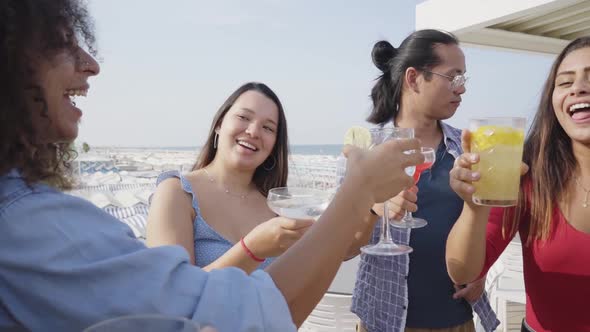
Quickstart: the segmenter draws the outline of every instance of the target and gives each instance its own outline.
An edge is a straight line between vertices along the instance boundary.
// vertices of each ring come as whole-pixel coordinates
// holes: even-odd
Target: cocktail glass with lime
[[[368,149],[381,144],[389,140],[414,138],[414,130],[411,128],[373,128],[369,130],[361,127],[353,127],[346,132],[344,143],[354,145],[358,147]],[[387,201],[384,204],[384,213],[381,219],[381,230],[378,242],[373,244],[366,245],[361,248],[362,253],[368,255],[391,256],[407,254],[412,253],[412,248],[406,245],[398,244],[394,243],[392,239],[388,221],[389,221]],[[412,176],[415,170],[415,166],[405,168],[407,175]],[[341,168],[343,168],[342,177],[344,176],[345,168],[345,162]],[[408,153],[412,153],[410,150]]]

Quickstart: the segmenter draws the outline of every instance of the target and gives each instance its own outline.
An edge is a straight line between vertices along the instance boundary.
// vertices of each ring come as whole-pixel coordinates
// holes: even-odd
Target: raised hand
[[[410,188],[401,192],[396,196],[392,198],[388,201],[389,213],[389,218],[391,219],[398,220],[402,219],[406,210],[412,212],[417,211],[417,196],[418,188],[414,186]],[[377,203],[373,207],[373,209],[381,218],[384,214],[384,203]]]
[[[450,173],[450,186],[469,206],[476,206],[472,201],[472,196],[475,191],[475,187],[471,184],[480,179],[480,173],[472,171],[472,167],[479,162],[479,155],[475,153],[470,153],[471,135],[469,131],[465,130],[462,133],[462,146],[464,153],[455,160],[454,166]],[[521,175],[524,175],[529,169],[526,164],[522,163],[521,168]]]
[[[484,290],[485,284],[485,276],[468,284],[463,286],[458,285],[454,285],[456,291],[453,295],[453,299],[458,299],[463,298],[470,303],[476,302],[481,296]]]
[[[298,220],[281,217],[276,217],[258,225],[243,238],[246,245],[252,252],[255,256],[263,258],[279,256],[296,242],[309,228],[314,222],[314,220]]]
[[[359,190],[364,189],[363,191],[370,195],[374,202],[382,202],[398,194],[404,189],[414,185],[412,178],[405,173],[404,169],[409,166],[416,166],[424,161],[422,154],[415,153],[411,154],[405,154],[404,151],[420,149],[418,139],[401,139],[399,140],[391,140],[376,146],[370,150],[364,150],[347,145],[343,151],[348,160],[345,181],[352,181],[359,186]]]

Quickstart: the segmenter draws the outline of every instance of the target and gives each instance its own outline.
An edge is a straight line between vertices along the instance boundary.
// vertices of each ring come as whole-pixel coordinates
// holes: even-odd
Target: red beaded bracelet
[[[243,238],[241,238],[240,241],[243,248],[247,254],[249,256],[254,260],[258,262],[264,262],[265,260],[265,259],[257,257],[258,256],[254,255],[246,245]]]

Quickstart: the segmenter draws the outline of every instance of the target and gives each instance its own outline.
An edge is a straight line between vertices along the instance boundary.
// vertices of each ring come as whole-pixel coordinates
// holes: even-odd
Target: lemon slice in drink
[[[358,126],[354,126],[349,128],[345,134],[344,139],[344,145],[352,145],[363,149],[367,149],[371,146],[372,140],[370,131],[366,128]]]
[[[487,150],[497,145],[518,146],[523,144],[524,138],[524,131],[522,130],[509,127],[492,125],[480,126],[476,131],[472,133],[472,143],[475,148],[480,151]]]

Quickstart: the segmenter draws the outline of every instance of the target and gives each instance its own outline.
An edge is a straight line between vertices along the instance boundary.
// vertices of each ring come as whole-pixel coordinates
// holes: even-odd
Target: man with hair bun
[[[461,212],[463,201],[449,186],[449,173],[455,160],[461,153],[461,131],[443,122],[454,115],[461,102],[461,95],[465,93],[466,71],[465,59],[456,37],[447,32],[436,30],[421,30],[410,34],[397,49],[386,41],[379,41],[373,46],[372,57],[375,66],[382,72],[371,92],[373,108],[367,120],[375,125],[414,128],[416,138],[420,139],[422,146],[433,148],[436,152],[436,160],[431,169],[424,171],[417,185],[402,192],[391,200],[389,205],[392,228],[392,236],[395,242],[411,246],[414,251],[408,255],[394,256],[382,256],[362,255],[353,296],[352,311],[362,319],[358,330],[371,332],[394,331],[418,332],[423,331],[466,332],[475,330],[472,313],[474,309],[479,315],[486,332],[494,329],[499,324],[483,292],[485,279],[481,279],[467,285],[455,285],[448,276],[445,261],[445,243],[450,230]],[[428,220],[427,227],[413,229],[405,228],[400,220],[406,211],[416,212],[416,216]],[[376,243],[381,226],[378,222],[369,242]],[[372,209],[383,216],[383,204],[376,204]]]

